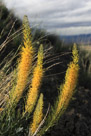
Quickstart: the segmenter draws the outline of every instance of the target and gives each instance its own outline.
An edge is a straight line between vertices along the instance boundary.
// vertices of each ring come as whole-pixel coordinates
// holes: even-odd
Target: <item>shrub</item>
[[[80,69],[79,84],[80,86],[84,86],[86,88],[91,89],[91,53],[88,49],[88,51],[86,50],[87,46],[86,47],[85,45],[83,50],[81,46],[79,50],[80,59],[79,63],[80,65]]]
[[[16,135],[21,136],[35,136],[44,135],[51,127],[55,125],[55,124],[59,119],[67,108],[70,101],[74,92],[77,82],[79,69],[78,60],[79,60],[78,51],[75,44],[74,44],[72,52],[73,56],[72,59],[73,59],[68,66],[63,84],[61,85],[60,86],[58,97],[56,98],[55,105],[51,106],[49,104],[49,106],[47,111],[45,115],[43,108],[44,108],[43,95],[44,94],[40,94],[40,88],[44,74],[45,74],[45,70],[43,67],[44,54],[43,53],[43,45],[40,45],[37,56],[35,56],[35,61],[33,60],[34,58],[34,48],[32,42],[31,36],[31,32],[28,21],[27,17],[25,15],[23,25],[23,43],[24,43],[21,49],[20,56],[20,58],[17,65],[17,69],[15,70],[15,74],[13,73],[15,75],[15,79],[13,81],[12,80],[13,84],[9,89],[11,89],[9,95],[9,99],[6,100],[7,102],[5,106],[1,107],[0,112],[1,116],[0,117],[0,135],[3,136],[7,136],[5,135],[12,136]],[[21,100],[22,97],[24,101]],[[25,95],[27,96],[25,98],[24,94]],[[33,119],[30,118],[33,116]],[[37,62],[35,62],[36,60],[37,58]],[[29,81],[29,85],[27,82]],[[34,64],[34,65],[31,64],[35,63]]]

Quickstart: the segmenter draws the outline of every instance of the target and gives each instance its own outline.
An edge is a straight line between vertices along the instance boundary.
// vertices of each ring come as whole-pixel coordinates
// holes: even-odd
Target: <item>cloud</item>
[[[13,10],[16,13],[14,14],[18,16],[22,19],[25,14],[28,15],[30,23],[33,25],[39,24],[39,27],[42,27],[46,29],[50,32],[56,32],[60,34],[67,35],[80,34],[87,33],[91,33],[91,1],[89,0],[63,0],[65,1],[61,0],[3,0],[8,8]]]

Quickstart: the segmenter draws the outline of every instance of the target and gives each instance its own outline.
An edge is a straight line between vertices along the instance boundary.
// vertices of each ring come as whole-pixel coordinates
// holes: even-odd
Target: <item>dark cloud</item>
[[[25,13],[26,14],[27,14],[32,25],[33,24],[38,24],[44,28],[45,28],[49,31],[54,32],[56,32],[60,34],[67,34],[65,35],[73,34],[87,33],[91,33],[91,0],[54,0],[3,0],[8,8],[11,9],[13,9],[16,15],[17,15],[22,19]],[[70,33],[69,31],[70,29]],[[41,24],[43,25],[40,25]]]

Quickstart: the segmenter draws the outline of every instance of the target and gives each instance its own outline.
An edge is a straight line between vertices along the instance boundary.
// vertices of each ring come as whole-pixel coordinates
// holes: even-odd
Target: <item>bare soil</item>
[[[91,90],[83,88],[84,87],[80,87],[76,92],[67,110],[63,116],[61,118],[58,124],[59,125],[53,126],[55,127],[51,129],[50,132],[49,132],[44,136],[91,136]]]

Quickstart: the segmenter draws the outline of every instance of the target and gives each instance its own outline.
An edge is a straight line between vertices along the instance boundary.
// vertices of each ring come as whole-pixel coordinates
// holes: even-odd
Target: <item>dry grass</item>
[[[91,52],[91,45],[81,45],[80,48],[81,50],[85,50],[86,51]]]

